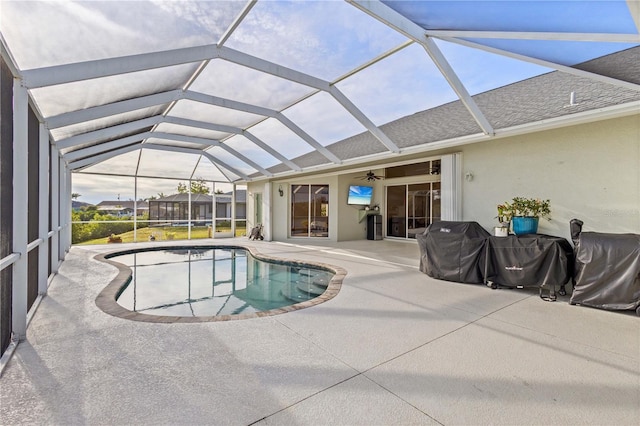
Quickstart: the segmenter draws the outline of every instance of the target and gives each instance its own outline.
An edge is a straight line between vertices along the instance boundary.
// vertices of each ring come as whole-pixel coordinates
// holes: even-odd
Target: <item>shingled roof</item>
[[[558,71],[548,73],[475,95],[474,100],[497,132],[516,126],[632,102],[640,100],[640,92]],[[402,149],[462,137],[482,134],[481,130],[460,100],[404,117],[381,126],[381,130]],[[640,84],[640,46],[579,64],[576,68],[600,74],[613,75],[624,81]],[[368,132],[364,132],[326,147],[343,161],[384,152],[385,148]],[[304,167],[316,166],[328,163],[326,158],[314,151],[294,159],[294,162]],[[287,172],[288,168],[281,164],[268,169],[275,173]],[[570,96],[573,91],[575,103],[570,106]]]

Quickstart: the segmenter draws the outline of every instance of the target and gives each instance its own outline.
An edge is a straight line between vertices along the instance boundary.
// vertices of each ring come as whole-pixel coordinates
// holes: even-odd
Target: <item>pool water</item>
[[[252,313],[280,308],[315,298],[324,292],[334,274],[328,271],[304,266],[266,262],[255,258],[246,250],[237,248],[180,248],[137,252],[109,257],[115,261],[129,266],[132,271],[132,278],[117,298],[117,303],[128,310],[152,315],[169,316],[213,316]]]

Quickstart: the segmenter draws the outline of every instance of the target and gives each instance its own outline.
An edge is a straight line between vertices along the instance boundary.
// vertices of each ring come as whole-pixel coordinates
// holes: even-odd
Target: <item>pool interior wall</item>
[[[316,305],[331,299],[340,291],[342,280],[347,273],[344,269],[330,265],[310,262],[299,262],[261,255],[252,248],[239,245],[235,246],[225,245],[163,245],[146,248],[130,249],[96,255],[95,259],[112,265],[118,268],[118,273],[115,277],[96,298],[96,303],[99,308],[108,314],[127,319],[137,321],[169,323],[174,322],[200,322],[221,321],[252,318],[280,314],[297,310]],[[167,251],[201,252],[208,250],[236,250],[246,252],[248,256],[266,264],[290,268],[300,271],[315,270],[330,274],[323,279],[326,283],[326,289],[320,294],[315,294],[300,301],[289,300],[270,306],[265,305],[261,308],[254,306],[250,309],[233,309],[213,313],[213,306],[200,310],[197,314],[191,309],[193,304],[173,302],[157,304],[158,309],[137,309],[137,300],[133,302],[134,296],[128,295],[127,288],[134,278],[130,267],[116,260],[118,256],[134,255],[140,253]],[[285,290],[294,298],[299,297],[290,290]],[[127,300],[123,302],[118,300],[125,295]],[[176,277],[172,273],[171,280]],[[256,301],[254,305],[262,304]]]

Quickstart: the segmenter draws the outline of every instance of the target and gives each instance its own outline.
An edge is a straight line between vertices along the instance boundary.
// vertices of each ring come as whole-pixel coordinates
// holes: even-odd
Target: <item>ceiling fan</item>
[[[369,181],[367,182],[372,182],[377,180],[384,179],[384,176],[379,176],[375,175],[372,171],[369,171],[366,175],[360,178],[360,179],[365,180]]]

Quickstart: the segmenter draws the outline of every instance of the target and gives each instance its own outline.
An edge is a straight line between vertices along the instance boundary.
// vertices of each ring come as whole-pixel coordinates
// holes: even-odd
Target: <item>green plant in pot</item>
[[[538,226],[539,218],[550,219],[550,200],[543,200],[535,198],[514,197],[510,203],[511,209],[513,232],[517,235],[536,233]]]
[[[509,230],[512,217],[512,207],[510,203],[506,202],[497,205],[497,209],[498,213],[497,218],[499,222],[499,226],[495,227],[494,232],[495,236],[506,236],[509,234]]]

